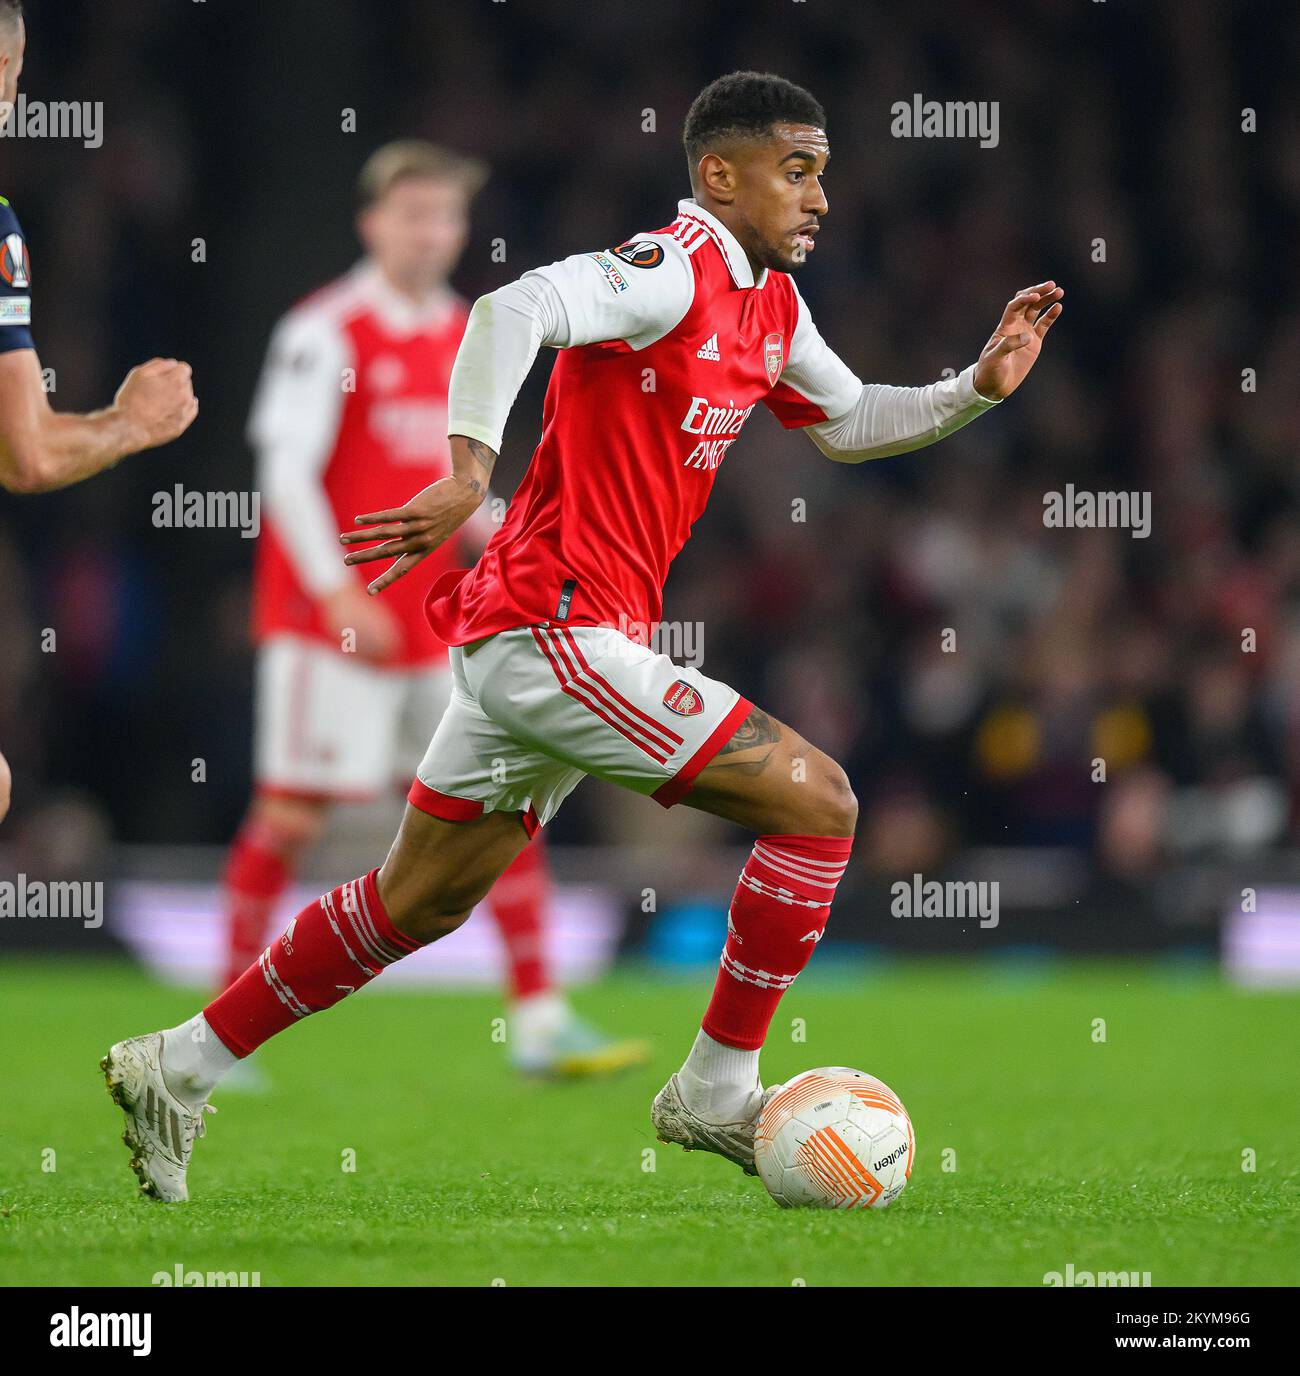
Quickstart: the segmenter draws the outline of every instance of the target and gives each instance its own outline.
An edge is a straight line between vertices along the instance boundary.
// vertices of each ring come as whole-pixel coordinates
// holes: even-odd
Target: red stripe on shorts
[[[627,699],[605,678],[592,668],[583,655],[571,629],[563,626],[559,631],[562,638],[567,644],[582,673],[589,679],[604,688],[620,703],[675,747],[684,744],[684,738],[643,711]]]
[[[672,751],[610,704],[601,701],[592,688],[584,682],[569,677],[570,670],[558,645],[544,637],[535,626],[532,630],[535,639],[550,663],[563,692],[579,703],[660,764],[666,764],[671,757]]]

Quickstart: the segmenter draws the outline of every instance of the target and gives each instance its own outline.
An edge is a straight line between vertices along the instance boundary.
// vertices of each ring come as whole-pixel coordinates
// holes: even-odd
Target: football
[[[910,1176],[915,1150],[915,1138],[910,1118],[901,1101],[885,1083],[869,1074],[847,1067],[826,1067],[809,1070],[793,1078],[768,1101],[761,1113],[756,1131],[755,1165],[770,1195],[781,1207],[813,1207],[843,1209],[885,1207],[898,1197]]]

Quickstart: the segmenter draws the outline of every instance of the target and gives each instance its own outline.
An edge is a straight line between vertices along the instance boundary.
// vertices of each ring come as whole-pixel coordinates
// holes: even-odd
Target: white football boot
[[[169,1090],[161,1071],[162,1033],[154,1033],[117,1042],[99,1062],[112,1100],[124,1111],[126,1126],[122,1140],[132,1150],[130,1165],[139,1180],[142,1194],[164,1202],[185,1202],[188,1198],[186,1175],[195,1139],[205,1135],[204,1114],[217,1111],[205,1102],[196,1112]]]
[[[674,1074],[652,1102],[651,1119],[660,1142],[680,1144],[687,1151],[699,1150],[713,1152],[738,1165],[748,1175],[758,1174],[754,1162],[755,1133],[761,1108],[783,1087],[777,1084],[762,1091],[758,1106],[750,1119],[726,1124],[713,1124],[702,1120],[687,1108],[682,1095],[677,1074]]]

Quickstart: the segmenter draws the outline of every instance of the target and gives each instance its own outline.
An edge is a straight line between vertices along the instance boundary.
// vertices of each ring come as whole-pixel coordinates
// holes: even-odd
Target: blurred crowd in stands
[[[410,132],[473,152],[493,164],[457,287],[471,297],[554,258],[666,225],[687,189],[679,123],[699,86],[736,66],[776,70],[812,89],[829,111],[829,215],[799,284],[829,344],[867,381],[921,384],[972,361],[1016,289],[1051,276],[1066,286],[1065,312],[1028,383],[1013,399],[934,449],[851,468],[828,463],[804,438],[756,412],[720,470],[711,506],[669,581],[665,618],[701,627],[705,672],[730,681],[846,764],[862,804],[859,862],[882,873],[925,869],[964,845],[1063,845],[1091,850],[1106,872],[1137,878],[1184,854],[1251,851],[1295,842],[1300,751],[1300,310],[1293,264],[1300,208],[1299,11],[1231,5],[832,1],[654,5],[290,2],[250,7],[30,5],[28,95],[105,101],[104,147],[0,139],[0,181],[32,243],[36,340],[62,408],[102,405],[128,366],[155,352],[192,358],[203,412],[186,440],[62,496],[0,499],[0,742],[17,774],[13,828],[39,827],[43,809],[72,805],[121,841],[225,842],[246,799],[252,675],[246,625],[253,546],[233,532],[153,530],[150,496],[174,484],[229,491],[253,481],[242,428],[268,328],[288,304],[352,262],[352,178],[369,149]],[[999,102],[999,142],[891,137],[892,103],[924,98]],[[1066,487],[1150,494],[1150,533],[1046,527],[1043,501]],[[580,789],[555,825],[558,840],[615,840],[654,820]],[[538,432],[545,359],[519,399],[500,466],[501,491],[513,489]]]

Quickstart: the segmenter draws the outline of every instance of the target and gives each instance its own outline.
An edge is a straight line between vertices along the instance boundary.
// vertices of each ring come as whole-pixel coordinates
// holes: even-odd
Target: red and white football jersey
[[[447,385],[468,314],[463,300],[446,291],[420,309],[388,285],[376,267],[365,262],[288,311],[274,332],[250,419],[249,438],[258,455],[258,484],[266,517],[255,573],[255,634],[259,641],[284,631],[307,635],[341,649],[337,635],[320,620],[320,598],[352,579],[363,589],[377,571],[369,565],[345,567],[337,533],[353,527],[355,515],[402,505],[414,492],[451,472],[447,430]],[[432,630],[422,608],[428,579],[408,577],[387,590],[383,602],[401,625],[401,647],[391,665],[409,667],[445,659],[446,647]],[[454,539],[431,556],[422,570],[432,573],[464,562],[459,542]]]
[[[682,201],[673,224],[607,251],[577,255],[523,277],[541,276],[555,288],[566,319],[550,342],[561,344],[546,394],[542,437],[502,524],[473,571],[443,573],[428,594],[428,617],[441,638],[457,646],[506,629],[547,622],[613,626],[645,644],[660,618],[668,568],[706,506],[717,472],[756,404],[763,402],[787,427],[804,427],[851,411],[863,387],[857,377],[825,346],[788,274],[763,270],[756,278],[742,248],[722,223],[693,201]],[[499,448],[500,434],[459,414],[454,384],[452,428]]]

